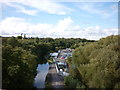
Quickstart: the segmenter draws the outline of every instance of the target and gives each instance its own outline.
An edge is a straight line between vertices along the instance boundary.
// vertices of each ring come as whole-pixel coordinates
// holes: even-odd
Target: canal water
[[[39,88],[45,88],[45,81],[49,68],[49,64],[47,63],[45,64],[38,64],[37,70],[37,74],[34,80],[35,80],[34,83],[34,87]]]

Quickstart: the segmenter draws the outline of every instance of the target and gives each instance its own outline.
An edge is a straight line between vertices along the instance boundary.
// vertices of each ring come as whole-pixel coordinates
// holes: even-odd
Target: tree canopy
[[[33,87],[34,78],[36,74],[36,70],[37,64],[42,64],[47,62],[47,58],[49,57],[49,53],[52,52],[54,52],[64,48],[75,48],[79,46],[80,45],[85,45],[86,42],[94,42],[93,40],[89,40],[77,38],[67,38],[69,39],[61,38],[55,38],[57,39],[49,38],[26,38],[26,36],[22,37],[22,33],[21,36],[13,37],[2,37],[2,64],[3,62],[2,69],[2,73],[3,79],[2,84],[3,82],[3,87],[4,89],[11,88],[24,88],[29,87],[29,88]]]
[[[105,38],[100,39],[99,41],[87,44],[83,46],[79,46],[79,47],[75,49],[73,56],[73,57],[68,59],[69,66],[70,68],[70,72],[73,78],[79,78],[79,82],[82,82],[84,86],[88,87],[89,88],[120,88],[120,59],[118,58],[120,49],[120,46],[118,42],[118,37],[120,36],[116,35],[117,36],[112,35]],[[77,83],[76,86],[77,88]]]

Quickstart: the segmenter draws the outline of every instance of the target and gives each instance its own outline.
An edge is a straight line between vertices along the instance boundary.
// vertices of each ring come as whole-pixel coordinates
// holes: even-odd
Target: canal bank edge
[[[49,88],[53,88],[51,84],[51,75],[48,70],[48,73],[45,80],[45,89]],[[51,64],[53,63],[49,63],[49,69],[50,71],[50,64]]]

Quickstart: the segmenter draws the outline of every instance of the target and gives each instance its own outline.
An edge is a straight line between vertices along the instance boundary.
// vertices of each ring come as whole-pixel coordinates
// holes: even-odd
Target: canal
[[[45,64],[38,64],[37,68],[36,71],[37,69],[37,74],[34,80],[34,87],[39,88],[45,88],[45,81],[49,68],[49,64],[47,63]]]

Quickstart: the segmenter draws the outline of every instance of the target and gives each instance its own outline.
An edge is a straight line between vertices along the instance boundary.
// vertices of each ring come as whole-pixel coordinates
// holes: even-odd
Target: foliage
[[[70,61],[69,66],[72,65],[74,65],[74,67],[70,67],[71,75],[75,78],[79,76],[81,78],[77,78],[87,87],[92,88],[113,88],[118,86],[119,88],[120,79],[120,75],[118,74],[120,71],[120,62],[118,58],[120,49],[120,46],[118,44],[118,35],[114,36],[113,35],[105,38],[100,39],[99,41],[87,44],[83,46],[79,46],[79,47],[75,49],[73,56],[71,60],[68,61]],[[76,71],[74,70],[77,69]],[[76,75],[78,76],[75,76]]]
[[[17,36],[18,39],[22,39],[22,36]]]
[[[23,33],[21,33],[21,36],[13,37],[2,37],[2,44],[3,42],[2,49],[2,59],[3,65],[2,69],[3,81],[3,88],[19,88],[32,87],[33,85],[34,78],[36,73],[36,68],[38,63],[43,64],[41,63],[46,63],[49,56],[49,52],[52,52],[57,51],[60,49],[73,47],[74,48],[78,47],[78,46],[86,43],[87,42],[95,42],[91,40],[82,39],[78,38],[67,38],[69,39],[62,38],[58,38],[54,39],[50,38],[26,38],[26,35],[23,36],[25,37],[22,37]],[[71,82],[75,82],[74,80]],[[81,43],[81,44],[78,43],[82,42]],[[76,46],[73,45],[76,44]],[[75,75],[76,77],[76,72]],[[77,70],[76,68],[75,70]]]
[[[18,40],[14,37],[10,38],[9,39],[8,37],[7,44],[11,45],[14,49],[14,47],[19,45],[19,44]]]
[[[47,62],[47,56],[48,58],[47,54],[48,56],[50,50],[51,49],[50,44],[46,43],[38,43],[40,44],[35,44],[34,48],[32,50],[33,54],[37,56],[36,61],[37,59],[38,63],[43,63]]]
[[[33,87],[34,78],[36,74],[36,71],[37,63],[41,63],[46,62],[44,59],[47,55],[50,50],[50,47],[48,43],[43,44],[41,43],[36,43],[35,39],[32,40],[28,39],[18,39],[14,37],[10,37],[12,38],[7,38],[4,40],[3,41],[4,44],[2,46],[2,67],[2,73],[3,79],[2,84],[3,82],[3,88],[29,88]]]
[[[85,88],[85,86],[80,82],[79,81],[79,80],[74,78],[70,75],[65,77],[64,76],[64,81],[67,89],[68,88]]]
[[[41,38],[40,37],[39,42],[48,43],[52,44],[51,45],[51,50],[53,51],[57,51],[61,49],[68,48],[74,48],[78,47],[78,46],[83,44],[84,45],[88,43],[86,42],[94,42],[94,40],[89,40],[78,38],[66,38],[68,39],[64,38],[58,38],[54,39],[50,38]]]
[[[13,48],[10,46],[3,46],[3,62],[2,60],[3,66],[2,64],[3,68],[2,72],[3,76],[2,74],[3,78],[3,88],[16,88],[31,87],[33,83],[33,79],[36,71],[35,70],[36,67],[35,56],[33,55],[28,51],[24,50],[20,47],[17,47]]]

